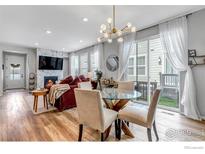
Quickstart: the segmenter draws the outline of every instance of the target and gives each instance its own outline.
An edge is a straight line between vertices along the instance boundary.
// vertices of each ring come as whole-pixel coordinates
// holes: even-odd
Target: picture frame
[[[195,49],[191,49],[191,51],[189,48],[188,52],[188,56],[191,57],[195,57],[196,55],[196,50]]]

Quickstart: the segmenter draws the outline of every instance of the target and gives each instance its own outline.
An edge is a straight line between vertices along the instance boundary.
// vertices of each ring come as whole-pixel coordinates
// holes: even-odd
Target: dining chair
[[[133,91],[135,89],[134,82],[132,81],[119,81],[118,84],[118,89],[120,90],[124,90]]]
[[[117,116],[118,112],[103,107],[103,104],[100,91],[96,90],[88,90],[77,88],[75,88],[74,91],[75,91],[75,95],[77,107],[77,111],[79,116],[79,136],[78,141],[80,141],[82,140],[83,128],[84,125],[92,128],[101,132],[101,141],[104,141],[104,133],[107,129],[107,128],[111,126],[114,121],[115,121],[115,134],[117,138]]]
[[[125,91],[133,91],[135,88],[134,82],[132,81],[118,81],[118,90]],[[131,99],[127,105],[129,105],[133,102]],[[126,121],[128,127],[129,127],[129,123],[130,122]]]
[[[149,107],[144,107],[137,105],[131,105],[127,106],[121,110],[119,111],[118,118],[118,138],[120,141],[121,137],[121,120],[129,121],[130,122],[147,128],[147,133],[149,142],[150,141],[152,141],[151,130],[153,125],[154,132],[157,140],[158,141],[159,139],[156,127],[155,116],[157,104],[159,100],[161,90],[160,89],[156,89],[152,98],[151,105],[150,103]],[[145,106],[144,104],[143,106]]]
[[[78,88],[90,90],[94,89],[92,87],[92,85],[90,81],[86,82],[79,82],[78,84]]]

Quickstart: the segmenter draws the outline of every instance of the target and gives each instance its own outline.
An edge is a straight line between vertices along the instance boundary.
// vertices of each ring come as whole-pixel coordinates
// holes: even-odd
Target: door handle
[[[21,74],[21,78],[25,77],[23,76],[25,75]]]

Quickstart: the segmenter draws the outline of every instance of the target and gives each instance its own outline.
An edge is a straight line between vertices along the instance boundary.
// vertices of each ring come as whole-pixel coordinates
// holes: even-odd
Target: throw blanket
[[[49,101],[54,107],[55,103],[56,99],[57,99],[62,95],[68,90],[70,89],[70,86],[67,84],[57,84],[53,85],[50,89],[49,94]]]

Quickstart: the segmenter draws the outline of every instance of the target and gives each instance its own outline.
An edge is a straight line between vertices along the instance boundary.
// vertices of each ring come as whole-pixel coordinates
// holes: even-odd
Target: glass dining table
[[[135,90],[131,91],[118,89],[116,88],[103,88],[101,92],[102,99],[103,99],[105,103],[107,108],[114,110],[118,112],[119,110],[124,108],[128,103],[131,99],[132,100],[139,98],[141,95],[141,93]],[[123,121],[122,124],[122,129],[125,134],[131,137],[135,137],[134,136],[130,130],[129,131],[129,127],[127,123]],[[108,130],[107,135],[109,135],[109,131],[111,130]],[[111,125],[110,128],[108,129],[111,129]]]

